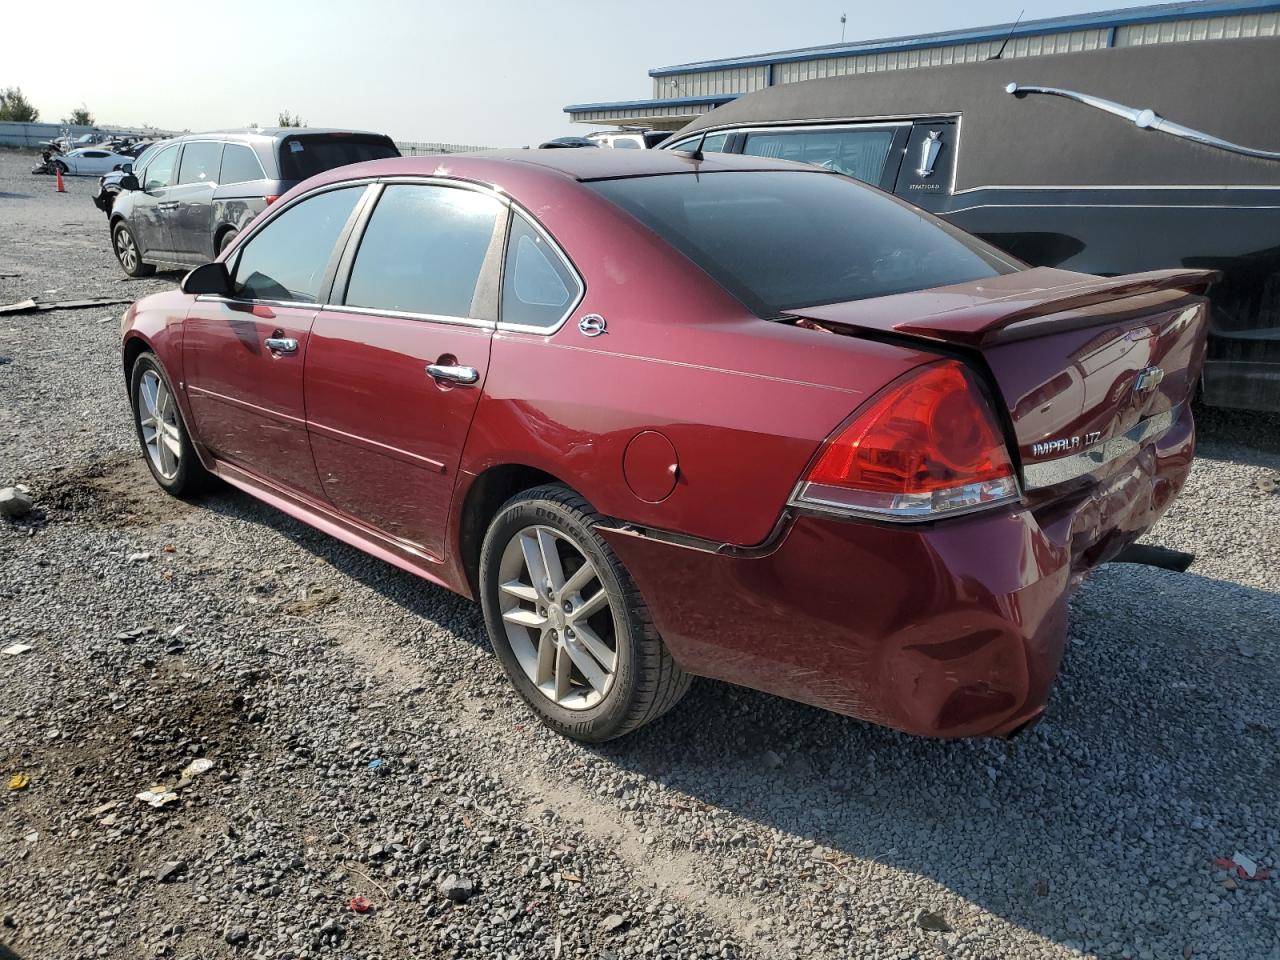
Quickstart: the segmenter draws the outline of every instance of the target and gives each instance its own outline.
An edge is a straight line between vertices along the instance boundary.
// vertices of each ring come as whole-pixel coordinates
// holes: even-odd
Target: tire
[[[153,353],[144,351],[136,359],[130,373],[130,398],[135,428],[145,461],[155,480],[165,491],[176,497],[184,498],[207,489],[212,478],[200,462],[189,436],[172,385],[163,368]],[[163,429],[159,431],[146,423],[158,406]],[[167,394],[167,404],[162,399]]]
[[[648,608],[618,557],[594,528],[600,518],[583,498],[560,484],[550,484],[521,493],[504,504],[487,529],[480,556],[480,593],[486,624],[495,653],[516,690],[544,724],[563,735],[591,744],[618,738],[660,717],[680,701],[690,686],[690,677],[677,665],[654,628]],[[562,568],[537,585],[533,569],[548,572],[547,549],[555,551],[554,564]]]
[[[230,229],[223,234],[219,241],[216,254],[221,255],[236,238],[238,235],[238,231],[234,229]]]
[[[66,163],[60,160],[54,160],[53,165],[56,171],[60,171],[65,176],[69,175],[70,172],[69,167]]]
[[[113,249],[122,268],[128,276],[136,278],[146,277],[155,273],[155,265],[142,262],[142,253],[127,223],[119,222],[112,230]]]

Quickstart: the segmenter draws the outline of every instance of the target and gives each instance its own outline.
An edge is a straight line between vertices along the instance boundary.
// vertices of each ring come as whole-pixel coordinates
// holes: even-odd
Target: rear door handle
[[[179,202],[175,201],[163,202],[157,204],[157,209],[162,210],[174,209],[179,206]]]
[[[461,384],[475,384],[479,378],[478,371],[473,367],[448,364],[428,364],[425,371],[435,379],[452,381]]]
[[[276,337],[267,337],[264,342],[266,347],[275,353],[295,353],[298,349],[298,340],[294,338]]]

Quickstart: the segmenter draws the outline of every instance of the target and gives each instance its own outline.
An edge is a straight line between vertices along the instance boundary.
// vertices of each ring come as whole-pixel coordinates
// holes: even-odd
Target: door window
[[[471,190],[432,185],[392,184],[385,187],[362,238],[346,292],[346,305],[448,317],[466,318],[474,316],[473,301],[502,204],[491,197]]]
[[[218,183],[225,185],[259,180],[265,178],[258,159],[251,148],[244,144],[228,143],[224,146]]]
[[[177,182],[179,185],[197,183],[216,183],[222,150],[222,143],[207,141],[194,141],[186,144],[181,157]]]
[[[149,193],[170,186],[173,182],[174,167],[179,147],[175,144],[161,151],[149,164],[146,170],[143,190]]]
[[[581,293],[581,283],[561,255],[523,216],[513,217],[507,248],[501,306],[501,321],[506,324],[544,328],[555,327],[565,317]]]
[[[728,138],[728,133],[709,134],[704,139],[699,136],[691,137],[669,147],[664,144],[663,149],[680,150],[687,151],[697,149],[700,143],[702,153],[724,152]]]
[[[852,128],[841,130],[793,130],[748,134],[743,152],[748,155],[806,162],[873,184],[880,182],[894,136],[894,128]]]
[[[107,152],[99,151],[84,151],[82,155],[86,158],[101,159],[110,156]]]
[[[315,195],[289,207],[251,237],[238,257],[234,273],[234,297],[244,299],[313,303],[320,302],[322,285],[337,240],[364,190],[363,186],[336,189]]]

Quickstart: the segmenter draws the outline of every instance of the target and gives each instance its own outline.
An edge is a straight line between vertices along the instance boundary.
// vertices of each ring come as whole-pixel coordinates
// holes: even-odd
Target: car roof
[[[592,149],[501,149],[458,154],[423,155],[365,162],[338,168],[320,175],[316,180],[333,181],[381,176],[453,176],[492,181],[502,167],[543,172],[547,175],[583,181],[701,172],[776,170],[799,170],[811,172],[827,172],[810,165],[746,155],[707,153],[701,161],[692,159],[687,153],[672,151],[623,151]]]
[[[371,131],[330,128],[286,127],[260,127],[256,128],[239,128],[214,130],[184,134],[172,139],[181,140],[206,139],[212,137],[245,140],[278,141],[294,136],[336,135],[357,137],[384,138],[385,134]]]

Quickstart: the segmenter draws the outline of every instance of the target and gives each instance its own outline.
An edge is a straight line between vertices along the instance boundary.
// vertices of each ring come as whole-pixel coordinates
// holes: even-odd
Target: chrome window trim
[[[843,129],[850,126],[866,127],[881,126],[899,126],[918,123],[928,120],[960,120],[961,113],[944,111],[935,113],[908,115],[886,115],[862,118],[852,117],[832,117],[807,120],[787,119],[776,121],[759,121],[748,126],[736,126],[731,124],[715,127],[708,127],[698,131],[690,137],[682,139],[680,143],[695,141],[705,133],[709,136],[720,133],[744,133],[782,128],[813,129],[834,128]],[[657,149],[664,150],[677,149],[678,145],[664,142]]]
[[[210,294],[200,294],[195,297],[197,302],[211,302],[232,305],[259,305],[320,310],[324,305],[317,301],[288,301],[261,299],[245,299],[231,298]]]
[[[1075,479],[1126,456],[1136,453],[1142,444],[1165,433],[1180,417],[1183,405],[1178,403],[1163,413],[1147,417],[1123,434],[1101,441],[1088,449],[1051,460],[1023,465],[1024,489],[1030,491],[1044,488]]]
[[[533,215],[516,202],[510,204],[513,217],[520,216],[543,238],[560,257],[567,270],[574,278],[578,287],[578,293],[555,325],[541,326],[507,323],[502,320],[502,291],[505,287],[507,267],[507,251],[504,250],[501,284],[499,292],[499,304],[497,330],[537,334],[549,337],[560,331],[585,299],[587,288],[585,279],[573,261],[558,242]],[[507,242],[509,245],[511,232],[508,226]]]
[[[371,308],[335,303],[317,304],[318,312],[337,313],[345,313],[388,318],[440,323],[449,325],[468,326],[483,329],[493,330],[496,326],[493,322],[481,319],[375,308]]]

